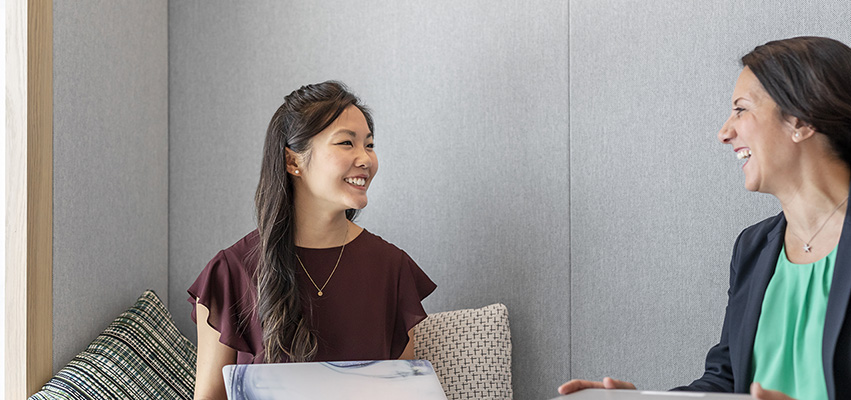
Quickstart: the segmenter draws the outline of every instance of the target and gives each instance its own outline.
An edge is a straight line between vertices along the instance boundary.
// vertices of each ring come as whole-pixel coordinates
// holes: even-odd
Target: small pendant
[[[318,294],[318,296],[321,296],[319,297],[323,296],[323,292],[321,291],[319,291]]]
[[[805,244],[803,247],[803,250],[807,253],[811,252],[811,246],[809,244]]]

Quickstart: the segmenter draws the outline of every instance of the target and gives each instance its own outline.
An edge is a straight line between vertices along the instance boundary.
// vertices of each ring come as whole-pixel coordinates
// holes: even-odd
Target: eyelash
[[[737,107],[733,109],[736,114],[737,115],[741,114],[745,109],[741,107]]]
[[[336,144],[339,145],[344,145],[353,146],[353,144],[352,142],[347,140]],[[374,143],[370,143],[366,145],[366,147],[371,149],[374,148]]]

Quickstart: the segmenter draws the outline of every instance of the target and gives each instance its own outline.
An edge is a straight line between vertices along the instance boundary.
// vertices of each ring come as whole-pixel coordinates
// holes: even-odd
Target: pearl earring
[[[298,169],[296,169],[295,171],[294,169],[294,174],[296,174],[296,175],[300,173]]]

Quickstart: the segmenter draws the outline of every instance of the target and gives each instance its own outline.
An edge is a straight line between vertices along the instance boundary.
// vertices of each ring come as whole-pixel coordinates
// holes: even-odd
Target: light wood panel
[[[6,67],[7,112],[6,137],[6,194],[7,198],[6,255],[6,366],[6,398],[25,398],[38,390],[52,375],[52,186],[53,167],[52,144],[53,119],[52,56],[53,29],[52,22],[52,0],[7,0]]]

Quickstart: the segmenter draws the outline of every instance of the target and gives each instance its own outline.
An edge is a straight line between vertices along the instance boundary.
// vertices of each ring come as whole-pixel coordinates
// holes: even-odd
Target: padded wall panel
[[[54,369],[58,371],[146,289],[153,289],[167,300],[168,255],[168,116],[167,1],[79,1],[55,0],[54,5],[54,255],[53,265]]]
[[[285,95],[305,83],[334,79],[345,81],[374,109],[380,170],[370,190],[370,202],[359,223],[407,251],[440,286],[425,303],[429,312],[481,306],[496,302],[506,303],[511,317],[514,352],[515,393],[517,398],[547,398],[567,375],[569,363],[568,197],[567,3],[562,1],[493,3],[485,1],[454,2],[378,1],[291,2],[257,1],[250,3],[183,1],[170,3],[170,306],[183,332],[194,337],[185,291],[211,257],[253,229],[252,202],[266,125]]]
[[[596,380],[608,376],[630,380],[645,389],[665,389],[690,382],[702,374],[705,352],[719,340],[728,284],[729,262],[734,241],[741,229],[779,211],[779,204],[770,196],[745,191],[740,164],[729,146],[720,145],[715,134],[730,113],[730,98],[740,67],[737,59],[757,45],[773,39],[802,35],[827,35],[851,44],[851,10],[844,1],[758,1],[746,3],[731,1],[693,2],[572,0],[570,4],[571,286],[571,376]]]

